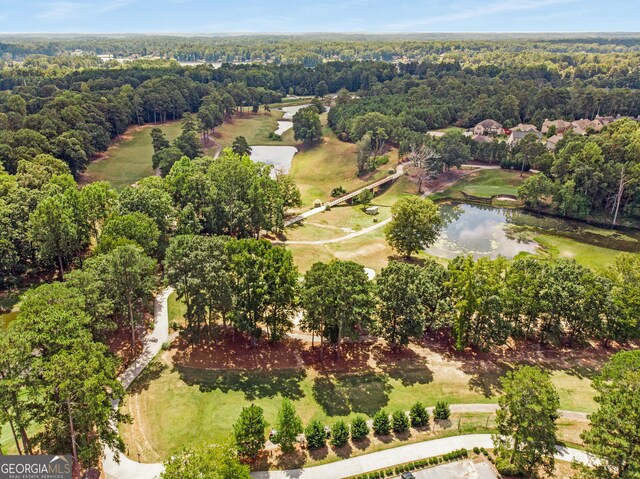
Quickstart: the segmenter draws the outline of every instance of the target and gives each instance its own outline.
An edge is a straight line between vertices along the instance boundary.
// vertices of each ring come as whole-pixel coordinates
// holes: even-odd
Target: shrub
[[[480,450],[477,446],[473,448],[473,452],[476,454],[480,454]]]
[[[326,446],[326,432],[321,422],[317,420],[312,420],[305,430],[305,434],[308,446],[311,449],[317,449]]]
[[[445,420],[449,419],[451,414],[449,404],[444,401],[438,401],[435,406],[434,411],[434,418],[440,420]]]
[[[423,427],[427,425],[429,421],[429,414],[427,410],[423,404],[418,401],[411,408],[410,413],[411,423],[412,427]]]
[[[518,477],[522,475],[522,471],[519,470],[518,467],[510,462],[505,458],[500,457],[495,460],[495,465],[498,471],[501,475]]]
[[[402,433],[406,432],[409,428],[409,419],[404,411],[399,410],[392,413],[392,428],[394,432],[398,433]]]
[[[331,442],[332,446],[336,447],[340,447],[344,445],[348,441],[349,435],[349,431],[347,426],[345,422],[341,420],[335,423],[331,431]]]
[[[339,197],[347,193],[347,191],[341,186],[334,188],[333,189],[331,192],[331,196],[335,198],[338,197]]]
[[[356,416],[351,423],[351,438],[356,441],[359,441],[365,438],[369,435],[369,428],[365,418],[361,416]]]
[[[389,435],[391,426],[388,413],[384,410],[380,410],[373,418],[373,430],[376,435]]]
[[[389,161],[389,157],[388,155],[384,155],[382,156],[377,156],[370,159],[370,167],[371,169],[375,169],[379,167],[388,163]]]
[[[353,203],[356,204],[360,204],[366,207],[370,204],[373,199],[374,195],[372,190],[368,189],[364,190],[354,198],[353,199]]]

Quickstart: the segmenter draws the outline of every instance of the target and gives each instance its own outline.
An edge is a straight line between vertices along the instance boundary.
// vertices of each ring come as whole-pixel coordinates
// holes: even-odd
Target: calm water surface
[[[514,211],[503,209],[464,204],[441,204],[441,214],[445,221],[445,226],[439,238],[433,246],[425,250],[429,254],[450,259],[460,255],[472,254],[475,258],[482,257],[495,258],[500,255],[508,258],[512,258],[521,252],[534,253],[537,247],[537,243],[524,241],[510,237],[507,233],[506,227],[509,222],[508,214]]]
[[[274,165],[274,170],[281,171],[284,173],[288,173],[290,169],[293,156],[297,153],[297,149],[292,146],[252,146],[252,152],[250,156],[252,160]]]

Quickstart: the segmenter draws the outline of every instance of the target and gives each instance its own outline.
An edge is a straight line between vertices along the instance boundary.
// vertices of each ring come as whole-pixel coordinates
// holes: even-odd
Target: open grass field
[[[173,141],[181,132],[180,122],[176,121],[158,125],[145,125],[141,127],[132,127],[109,147],[106,153],[96,160],[90,163],[82,177],[80,183],[85,184],[96,181],[108,180],[117,190],[121,190],[127,186],[155,173],[152,167],[152,161],[153,149],[150,134],[151,129],[155,126],[159,126],[165,133],[169,141]]]
[[[443,199],[448,198],[461,200],[465,198],[463,192],[469,195],[484,198],[490,198],[497,195],[508,195],[517,196],[517,188],[528,175],[521,177],[519,172],[509,170],[493,169],[485,169],[468,175],[462,178],[454,184],[446,189],[441,193],[437,193],[433,195],[434,199]]]
[[[256,114],[250,113],[240,113],[231,120],[218,127],[215,131],[213,135],[214,140],[222,147],[230,147],[237,136],[245,136],[249,145],[267,145],[296,146],[297,144],[293,137],[293,130],[291,129],[284,133],[281,141],[274,141],[269,139],[268,135],[277,129],[277,120],[283,116],[283,111],[272,110],[270,114],[262,112]]]
[[[546,234],[536,234],[533,239],[542,246],[540,252],[540,256],[556,259],[562,258],[567,259],[574,259],[580,264],[596,270],[602,270],[606,269],[614,264],[615,257],[621,253],[620,251],[580,242],[570,238]]]
[[[304,207],[310,207],[317,198],[323,201],[329,200],[332,189],[341,186],[347,191],[351,191],[383,177],[387,175],[387,170],[394,167],[397,163],[397,151],[393,150],[389,152],[390,156],[390,164],[381,166],[378,170],[362,178],[357,176],[356,153],[356,144],[339,141],[331,129],[325,126],[323,130],[323,143],[302,150],[294,157],[290,173],[295,180],[300,190]],[[323,119],[327,118],[325,113]]]
[[[391,217],[391,207],[400,197],[417,194],[417,185],[407,177],[401,177],[386,190],[374,198],[372,205],[379,207],[379,214],[375,216],[368,215],[362,211],[361,205],[342,205],[334,207],[330,210],[310,217],[303,223],[287,229],[284,235],[286,239],[296,241],[314,241],[338,238],[375,225]],[[296,264],[301,272],[306,272],[316,261],[328,261],[332,259],[353,260],[378,272],[387,265],[389,258],[395,254],[384,238],[384,225],[375,230],[354,238],[335,243],[307,245],[291,244],[286,246],[292,251]]]
[[[549,368],[560,396],[561,408],[589,412],[596,408],[589,379],[610,352],[594,348],[579,351],[562,351],[541,349],[537,346],[499,353],[471,356],[451,354],[435,343],[417,344],[401,353],[394,353],[381,343],[346,345],[342,363],[335,363],[329,349],[324,362],[319,361],[318,349],[297,339],[274,345],[264,343],[253,349],[243,342],[191,347],[181,343],[155,360],[135,383],[122,409],[134,416],[134,423],[121,425],[121,431],[133,457],[139,452],[145,461],[163,460],[177,446],[220,441],[228,437],[242,407],[254,403],[264,408],[266,420],[273,426],[282,398],[292,399],[304,423],[316,418],[330,425],[339,418],[349,419],[358,414],[371,415],[383,408],[389,411],[406,410],[418,399],[429,405],[441,400],[457,403],[495,403],[500,389],[498,378],[517,363],[526,362]],[[482,432],[493,421],[492,416],[467,413],[461,419],[460,433]],[[573,443],[584,426],[573,421],[563,421],[561,439]],[[457,415],[451,427],[436,432],[443,434],[458,434]],[[325,457],[305,459],[306,463],[338,459],[330,453]],[[391,445],[372,443],[361,452],[366,452]],[[423,440],[429,437],[413,434],[406,440]]]

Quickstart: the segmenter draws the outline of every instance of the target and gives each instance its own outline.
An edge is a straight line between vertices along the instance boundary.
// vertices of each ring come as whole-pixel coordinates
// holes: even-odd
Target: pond
[[[250,157],[253,161],[262,162],[269,164],[274,165],[274,171],[280,171],[284,173],[288,173],[290,169],[293,157],[298,151],[294,146],[252,146],[252,151]]]
[[[431,255],[452,259],[459,255],[471,254],[474,258],[483,257],[495,258],[500,255],[511,259],[521,252],[534,253],[538,247],[536,243],[509,237],[507,227],[509,210],[464,204],[440,204],[441,215],[446,223],[440,236],[434,245],[424,251]]]
[[[275,131],[275,134],[280,135],[284,134],[287,131],[292,128],[293,124],[292,121],[277,121],[278,127]]]
[[[305,104],[301,105],[285,106],[280,108],[278,108],[284,112],[282,119],[283,120],[287,120],[291,121],[292,120],[294,115],[300,110],[309,106],[311,106],[308,104]]]
[[[537,243],[528,239],[531,235],[519,233],[530,231],[566,238],[590,245],[621,251],[640,252],[640,232],[633,230],[613,230],[596,227],[582,222],[535,214],[517,208],[501,208],[460,203],[440,204],[441,214],[446,224],[439,238],[433,246],[425,250],[429,254],[450,259],[462,254],[472,254],[475,258],[482,257],[494,258],[500,255],[511,259],[520,252],[535,253],[538,247]]]

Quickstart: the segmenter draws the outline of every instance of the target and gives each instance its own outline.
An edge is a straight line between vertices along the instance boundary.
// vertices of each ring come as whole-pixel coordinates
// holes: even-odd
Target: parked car
[[[401,475],[401,479],[415,479],[415,476],[410,472],[405,472]]]

